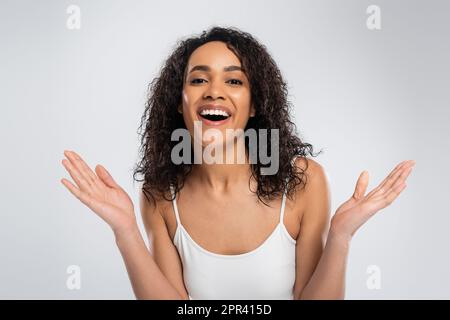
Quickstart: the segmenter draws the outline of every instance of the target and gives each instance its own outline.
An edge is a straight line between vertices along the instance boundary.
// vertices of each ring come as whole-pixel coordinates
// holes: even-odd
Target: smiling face
[[[194,136],[194,121],[201,121],[203,131],[212,128],[220,130],[224,139],[226,135],[226,129],[245,129],[250,116],[254,116],[255,110],[251,103],[251,93],[248,79],[237,56],[228,48],[224,42],[216,41],[211,41],[197,48],[190,56],[187,67],[182,96],[182,104],[178,110],[183,116],[184,122],[192,137]]]

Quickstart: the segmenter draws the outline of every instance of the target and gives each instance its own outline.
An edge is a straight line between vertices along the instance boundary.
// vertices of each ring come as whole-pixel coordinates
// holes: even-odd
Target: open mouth
[[[229,118],[230,114],[227,112],[223,110],[211,109],[204,109],[199,112],[200,117],[209,121],[214,122],[218,122],[223,121]]]
[[[201,117],[207,120],[216,122],[217,121],[221,121],[226,119],[230,116],[216,115],[201,115]]]

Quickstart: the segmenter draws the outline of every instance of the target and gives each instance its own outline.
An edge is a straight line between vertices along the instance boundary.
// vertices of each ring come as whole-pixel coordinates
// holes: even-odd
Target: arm
[[[140,233],[136,220],[133,203],[128,195],[114,180],[103,166],[98,165],[93,172],[85,162],[74,152],[65,151],[66,159],[61,161],[75,182],[76,186],[67,179],[60,180],[73,195],[110,225],[114,233],[117,245],[123,257],[133,289],[137,299],[179,299],[183,298],[161,271],[148,250]]]
[[[175,289],[182,299],[190,299],[184,284],[182,264],[177,250],[170,237],[166,223],[163,217],[164,215],[164,211],[169,212],[169,206],[163,207],[168,204],[164,199],[161,201],[157,201],[154,205],[148,202],[144,194],[141,189],[140,196],[141,214],[145,227],[149,242],[149,250],[155,262],[163,274]]]
[[[331,241],[327,242],[328,231],[330,223],[331,197],[329,186],[325,171],[316,161],[309,159],[306,167],[306,158],[297,160],[296,165],[304,170],[307,180],[305,188],[296,194],[295,209],[302,210],[300,231],[297,239],[296,252],[296,280],[294,288],[294,299],[319,299],[327,298],[322,294],[336,292],[332,297],[337,297],[343,290],[344,284],[345,262],[346,254],[339,254],[335,247]],[[301,204],[301,208],[297,207]]]
[[[309,176],[310,185],[305,197],[307,203],[298,240],[298,261],[297,272],[299,279],[294,291],[296,299],[345,299],[345,278],[347,259],[351,240],[356,231],[372,216],[377,212],[392,203],[406,186],[405,181],[412,169],[414,162],[410,161],[405,161],[399,164],[378,186],[365,196],[368,183],[368,176],[366,170],[361,174],[358,180],[352,197],[340,206],[331,220],[331,225],[328,229],[328,220],[330,208],[330,197],[328,183],[325,172],[321,166],[311,160],[308,161],[312,164]],[[325,235],[328,234],[325,246],[323,246]],[[303,260],[310,261],[309,266]],[[309,267],[301,267],[305,264]]]
[[[299,299],[309,300],[316,299],[339,299],[341,300],[345,298],[345,279],[347,259],[350,244],[349,240],[336,238],[329,234],[324,250],[318,264],[307,285],[301,293]]]
[[[148,250],[137,226],[121,235],[116,235],[116,242],[124,261],[134,293],[137,299],[168,299],[173,300],[183,299],[177,291],[163,274]]]

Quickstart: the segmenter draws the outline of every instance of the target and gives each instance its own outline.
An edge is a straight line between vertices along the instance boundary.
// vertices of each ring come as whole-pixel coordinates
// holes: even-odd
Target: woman
[[[366,170],[359,176],[353,196],[340,206],[330,221],[330,193],[325,171],[321,165],[307,156],[314,156],[311,145],[303,142],[295,135],[295,125],[290,121],[286,86],[276,65],[265,48],[249,34],[236,29],[215,27],[199,36],[182,41],[168,59],[159,76],[152,82],[149,98],[140,128],[142,133],[141,158],[135,169],[135,179],[144,181],[140,195],[140,210],[149,240],[150,252],[139,231],[131,199],[101,164],[95,167],[95,173],[74,151],[66,151],[63,164],[77,185],[65,179],[61,180],[70,192],[107,222],[114,232],[117,245],[123,257],[137,299],[344,299],[346,261],[351,240],[357,229],[374,214],[394,201],[406,186],[405,181],[414,166],[414,161],[403,161],[374,189],[367,194],[368,174]],[[264,139],[257,135],[257,155],[249,151],[256,144],[246,136],[244,161],[237,162],[238,149],[244,140],[226,136],[227,131],[251,130],[258,133],[270,131],[271,138],[278,135],[278,140]],[[194,142],[198,138],[200,148],[191,153],[191,148],[181,150],[178,155],[184,160],[176,159],[174,132],[185,128]],[[211,146],[215,148],[211,155],[221,152],[231,156],[232,162],[200,161]],[[265,165],[261,145],[277,163],[275,172],[264,174]],[[196,129],[198,124],[202,128],[200,137]],[[139,174],[144,175],[142,180],[136,179]]]

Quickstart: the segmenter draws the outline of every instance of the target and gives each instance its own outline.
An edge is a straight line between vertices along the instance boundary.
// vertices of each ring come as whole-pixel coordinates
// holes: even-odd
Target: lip
[[[206,105],[201,105],[197,110],[197,114],[200,121],[204,124],[208,126],[220,126],[224,124],[231,119],[232,115],[232,114],[231,110],[227,107],[222,105],[214,104],[204,104]],[[223,120],[217,121],[213,121],[203,118],[200,114],[204,109],[216,110],[220,110],[224,111],[230,115],[229,117]]]
[[[201,105],[197,110],[197,112],[200,116],[201,111],[206,110],[204,109],[221,110],[227,112],[231,117],[232,115],[232,114],[231,110],[227,107],[222,105],[214,104],[204,104],[206,105]]]

